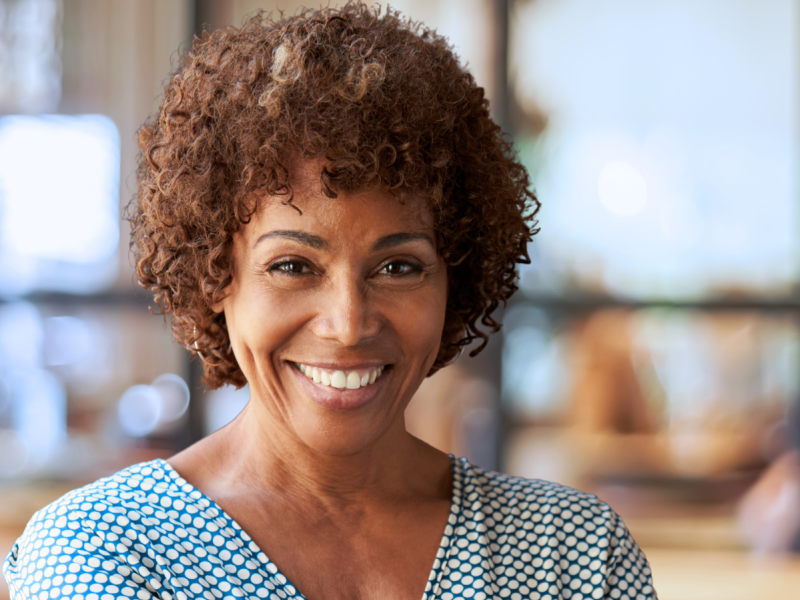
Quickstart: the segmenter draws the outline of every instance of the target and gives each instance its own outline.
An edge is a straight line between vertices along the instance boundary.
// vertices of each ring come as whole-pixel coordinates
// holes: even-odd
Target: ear
[[[234,290],[234,281],[232,275],[225,284],[225,287],[220,291],[215,291],[212,296],[209,306],[214,313],[219,314],[224,311],[225,305]],[[217,301],[213,301],[215,297]]]
[[[209,305],[212,311],[217,314],[222,313],[224,310],[225,303],[229,295],[229,286],[224,291],[224,296],[216,302]]]

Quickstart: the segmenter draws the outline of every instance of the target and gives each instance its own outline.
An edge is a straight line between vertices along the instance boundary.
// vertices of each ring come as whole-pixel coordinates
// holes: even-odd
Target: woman
[[[251,402],[233,423],[167,461],[142,463],[70,494],[36,514],[4,567],[16,597],[147,598],[239,597],[332,599],[373,598],[654,598],[646,561],[617,516],[595,497],[554,484],[491,473],[437,451],[405,432],[403,411],[422,380],[455,359],[463,347],[500,328],[490,315],[515,289],[515,263],[525,262],[537,206],[526,173],[488,113],[488,102],[442,38],[399,17],[354,3],[272,22],[259,15],[242,27],[203,35],[168,86],[157,120],[140,130],[139,194],[132,219],[138,278],[170,318],[175,338],[203,360],[205,382],[210,386],[250,384]]]

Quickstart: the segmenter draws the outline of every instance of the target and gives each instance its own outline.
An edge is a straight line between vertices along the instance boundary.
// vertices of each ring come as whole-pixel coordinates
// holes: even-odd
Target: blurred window
[[[689,514],[701,504],[728,516],[764,468],[797,449],[796,414],[800,414],[800,328],[797,321],[800,262],[796,184],[798,3],[791,1],[720,0],[656,2],[629,0],[589,3],[578,0],[515,0],[509,16],[509,114],[516,145],[541,200],[540,233],[529,247],[533,263],[521,266],[521,287],[504,316],[501,395],[505,429],[503,467],[516,474],[555,480],[595,491],[629,515]]]
[[[57,109],[61,96],[61,30],[62,0],[0,0],[0,112],[9,113],[13,112],[32,113],[50,112]]]
[[[42,290],[88,294],[96,292],[113,283],[118,267],[117,249],[119,237],[118,208],[119,165],[120,155],[117,129],[109,118],[98,116],[51,116],[8,116],[0,119],[0,295],[17,295]]]
[[[797,280],[800,264],[793,180],[797,100],[796,3],[791,0],[765,2],[717,0],[642,3],[635,0],[589,3],[578,0],[517,1],[511,27],[511,66],[519,111],[517,122],[519,146],[534,175],[536,187],[543,201],[542,232],[534,244],[535,263],[523,273],[529,289],[554,292],[587,291],[622,297],[688,299],[746,293],[753,295],[786,294]]]

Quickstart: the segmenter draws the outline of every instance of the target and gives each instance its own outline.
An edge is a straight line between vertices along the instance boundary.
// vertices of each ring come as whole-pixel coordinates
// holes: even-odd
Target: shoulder
[[[161,460],[134,465],[115,474],[70,492],[34,514],[22,535],[13,546],[3,565],[3,570],[12,591],[23,597],[28,597],[47,582],[51,585],[55,582],[76,591],[96,585],[108,586],[113,581],[120,590],[126,586],[135,591],[152,587],[146,577],[155,565],[153,549],[156,534],[164,545],[162,534],[172,534],[179,540],[179,529],[191,526],[194,499],[191,495],[194,490],[180,485],[180,481]],[[161,551],[166,554],[169,550],[162,546]]]
[[[240,527],[216,504],[186,481],[166,462],[158,460],[136,465],[70,493],[35,514],[4,563],[4,573],[9,584],[12,600],[39,597],[46,591],[51,599],[60,596],[96,600],[109,596],[115,598],[178,600],[213,596],[215,590],[241,598],[254,593],[259,585],[259,598],[267,590],[277,590],[279,598],[293,597],[294,589]]]
[[[540,523],[545,529],[564,530],[587,528],[594,531],[601,527],[605,531],[622,522],[609,506],[594,495],[560,484],[543,480],[522,478],[485,470],[471,464],[465,459],[460,459],[456,485],[460,485],[465,511],[480,509],[492,523],[500,522],[520,525],[524,522]]]
[[[454,534],[465,538],[464,542],[485,540],[485,550],[499,579],[523,577],[520,572],[530,576],[530,586],[538,576],[547,581],[552,578],[560,579],[566,585],[619,588],[621,593],[629,588],[645,598],[653,594],[650,568],[644,555],[616,512],[594,495],[549,481],[521,478],[484,470],[461,458],[457,463],[454,486],[461,501]]]
[[[81,546],[101,541],[98,536],[101,532],[109,532],[103,536],[107,541],[130,529],[139,529],[138,525],[146,525],[148,521],[169,521],[171,516],[167,512],[175,502],[181,509],[186,502],[185,493],[166,469],[162,461],[151,461],[134,465],[116,473],[70,492],[43,508],[33,515],[18,543],[20,547],[28,547],[37,540],[75,539],[76,543],[67,543],[66,546],[79,547],[78,541],[87,542]],[[84,539],[89,532],[95,533],[98,539]]]

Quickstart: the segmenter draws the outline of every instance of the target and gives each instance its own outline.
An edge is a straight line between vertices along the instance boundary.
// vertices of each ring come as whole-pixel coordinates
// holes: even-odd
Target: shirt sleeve
[[[84,526],[79,515],[71,514],[52,505],[35,514],[5,560],[3,566],[3,571],[9,586],[11,600],[48,600],[58,598],[72,598],[83,600],[108,600],[120,598],[147,600],[155,597],[170,600],[169,594],[159,594],[156,588],[158,581],[143,563],[130,564],[125,555],[117,552],[116,544],[104,534],[105,542],[93,530]]]
[[[636,543],[622,520],[616,512],[609,508],[610,517],[608,526],[610,530],[609,549],[606,570],[606,578],[604,598],[614,600],[657,600],[657,595],[653,585],[651,569],[645,555]]]

